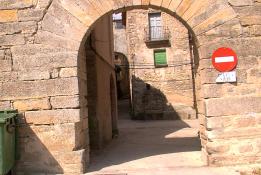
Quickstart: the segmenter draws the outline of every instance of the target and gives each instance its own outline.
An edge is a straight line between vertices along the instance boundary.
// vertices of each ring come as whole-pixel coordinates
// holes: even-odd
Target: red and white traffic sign
[[[233,70],[237,66],[238,60],[237,55],[232,49],[223,47],[218,49],[213,53],[212,58],[212,63],[216,70],[220,71],[221,72],[228,72]]]

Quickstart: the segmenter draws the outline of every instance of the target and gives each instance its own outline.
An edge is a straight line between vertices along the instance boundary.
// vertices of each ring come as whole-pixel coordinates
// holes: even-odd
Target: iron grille
[[[166,26],[159,26],[155,27],[146,27],[145,30],[145,42],[161,41],[165,41],[169,40],[171,36],[169,28]]]

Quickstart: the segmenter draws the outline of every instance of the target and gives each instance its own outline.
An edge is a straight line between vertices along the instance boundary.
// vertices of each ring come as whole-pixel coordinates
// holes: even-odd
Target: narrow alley
[[[119,135],[103,150],[92,156],[88,175],[162,175],[172,174],[179,175],[190,175],[194,174],[207,175],[232,175],[237,174],[233,169],[223,168],[206,167],[201,158],[201,149],[200,140],[198,137],[198,121],[196,120],[183,121],[179,120],[140,121],[130,120],[128,101],[124,100],[125,101],[119,101]]]

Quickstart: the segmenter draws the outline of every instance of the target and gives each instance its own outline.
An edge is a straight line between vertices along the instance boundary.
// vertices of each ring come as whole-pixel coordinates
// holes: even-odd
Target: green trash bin
[[[4,175],[8,173],[14,167],[15,163],[15,144],[16,140],[15,135],[15,122],[17,114],[17,111],[15,110],[8,110],[4,111],[0,111],[0,175]]]

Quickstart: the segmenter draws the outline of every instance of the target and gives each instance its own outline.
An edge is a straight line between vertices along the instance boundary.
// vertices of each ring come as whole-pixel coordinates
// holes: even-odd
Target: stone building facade
[[[17,170],[21,174],[55,174],[59,173],[76,174],[82,173],[88,163],[90,146],[88,142],[88,113],[84,102],[88,104],[88,100],[83,100],[84,92],[80,90],[89,85],[84,84],[82,67],[84,60],[81,53],[88,37],[100,18],[106,14],[110,16],[117,10],[127,10],[143,8],[154,8],[162,10],[179,19],[193,35],[199,57],[197,62],[198,66],[195,77],[197,93],[198,114],[200,119],[201,129],[202,154],[208,165],[217,166],[261,163],[260,148],[260,142],[261,128],[260,124],[261,102],[260,84],[261,54],[260,50],[261,41],[260,37],[261,19],[261,0],[255,0],[155,0],[108,0],[104,1],[96,0],[1,0],[0,5],[0,103],[1,109],[12,108],[20,108],[21,129],[18,133],[22,136],[20,150],[23,155],[18,163]],[[236,51],[239,59],[239,63],[236,70],[238,79],[236,83],[217,84],[215,81],[219,72],[214,69],[211,64],[211,55],[218,47],[229,47]],[[110,109],[101,114],[108,115]],[[109,102],[105,105],[111,106]],[[99,45],[104,45],[102,41]]]
[[[195,99],[194,82],[192,68],[193,50],[192,52],[189,37],[189,31],[182,23],[172,16],[164,12],[158,10],[148,9],[147,10],[141,9],[139,10],[133,10],[126,12],[126,37],[128,48],[128,53],[132,94],[132,103],[133,117],[137,119],[151,118],[158,119],[176,119],[180,118],[185,119],[196,119]],[[163,51],[165,54],[166,65],[157,65],[157,58],[155,54],[158,51]],[[118,35],[118,31],[117,28],[115,34]],[[156,21],[157,24],[152,24]]]
[[[19,142],[18,145],[20,158],[17,161],[16,172],[22,174],[35,174],[43,172],[50,174],[62,174],[64,173],[75,174],[85,171],[90,160],[89,153],[94,150],[98,150],[104,147],[112,138],[114,132],[117,132],[117,113],[116,90],[114,66],[113,62],[114,58],[112,20],[110,16],[106,16],[98,20],[85,41],[76,52],[72,46],[75,38],[65,47],[62,42],[52,42],[48,45],[40,44],[54,37],[59,38],[59,36],[53,34],[47,29],[43,31],[44,26],[52,27],[53,23],[58,21],[58,19],[54,20],[54,16],[60,16],[56,13],[66,13],[64,9],[58,8],[57,3],[53,3],[49,9],[51,14],[44,16],[52,21],[40,23],[46,9],[51,2],[44,1],[34,2],[15,2],[8,2],[2,5],[16,5],[21,9],[25,5],[27,15],[33,15],[19,22],[0,23],[1,31],[8,37],[12,36],[24,38],[24,43],[17,43],[16,47],[12,44],[3,42],[4,34],[1,39],[2,48],[1,67],[5,67],[5,69],[1,69],[1,110],[13,108],[19,110],[18,137]],[[73,23],[78,23],[77,19],[71,18],[64,18]],[[12,89],[10,94],[4,93],[15,84],[16,89]],[[35,13],[43,14],[37,18]],[[48,37],[41,35],[46,33]],[[64,26],[58,29],[63,30]],[[15,42],[10,38],[10,42]],[[41,54],[43,50],[46,54]],[[4,88],[2,83],[6,83]]]

